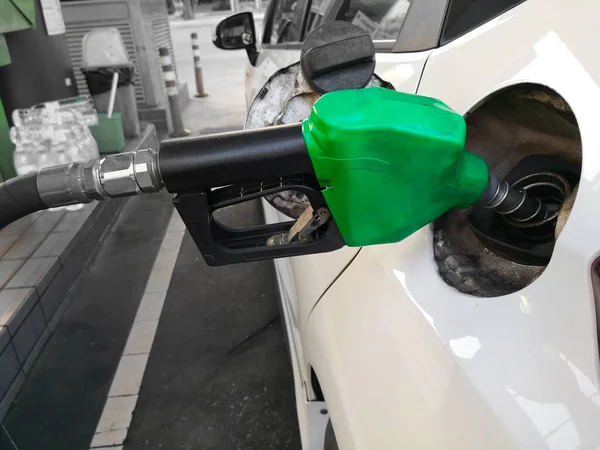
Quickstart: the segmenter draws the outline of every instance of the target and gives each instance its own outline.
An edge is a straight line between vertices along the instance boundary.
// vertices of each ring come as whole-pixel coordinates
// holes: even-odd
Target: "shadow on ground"
[[[186,233],[171,282],[124,450],[152,449],[257,450],[287,450],[300,449],[291,366],[279,312],[273,265],[270,261],[213,268],[206,265],[190,236]],[[263,220],[259,202],[250,202],[227,211],[228,221],[245,226]]]

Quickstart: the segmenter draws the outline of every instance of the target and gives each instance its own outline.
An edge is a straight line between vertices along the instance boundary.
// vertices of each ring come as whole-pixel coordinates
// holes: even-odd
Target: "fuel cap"
[[[371,37],[361,29],[356,26],[344,21],[331,21],[320,25],[308,35],[302,48],[300,63],[304,77],[311,88],[319,93],[325,93],[337,90],[362,88],[368,85],[373,75],[375,67],[375,49]]]

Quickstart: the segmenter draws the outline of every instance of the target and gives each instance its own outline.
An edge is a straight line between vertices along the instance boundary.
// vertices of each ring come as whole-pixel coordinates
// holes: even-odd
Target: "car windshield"
[[[307,32],[311,31],[325,21],[336,20],[342,20],[352,23],[371,35],[374,40],[392,40],[396,38],[401,28],[412,0],[314,0],[311,4],[307,25]]]
[[[408,0],[399,0],[394,3],[391,6],[385,14],[371,35],[374,40],[383,40],[396,39],[404,21],[411,2]]]

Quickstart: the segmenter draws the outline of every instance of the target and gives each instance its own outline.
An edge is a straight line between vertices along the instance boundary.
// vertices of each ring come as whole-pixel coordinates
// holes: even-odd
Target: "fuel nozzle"
[[[0,228],[27,214],[50,207],[155,192],[163,188],[176,195],[173,201],[191,235],[209,264],[216,265],[333,251],[343,246],[364,246],[399,242],[453,208],[466,208],[478,204],[494,209],[515,227],[536,227],[550,221],[558,210],[553,203],[539,196],[532,188],[549,180],[540,179],[526,186],[498,181],[482,158],[465,150],[466,124],[463,117],[438,100],[379,88],[330,91],[318,100],[309,117],[301,123],[180,139],[163,142],[159,151],[147,150],[108,156],[100,160],[56,166],[0,184]],[[215,214],[220,209],[284,191],[295,191],[304,195],[311,207],[297,220],[241,229],[232,229],[219,222]]]

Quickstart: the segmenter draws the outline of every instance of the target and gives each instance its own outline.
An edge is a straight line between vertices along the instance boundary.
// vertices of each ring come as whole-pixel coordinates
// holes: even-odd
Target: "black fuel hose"
[[[20,218],[35,212],[49,208],[41,199],[37,186],[37,172],[17,177],[0,184],[0,229],[1,229]]]

